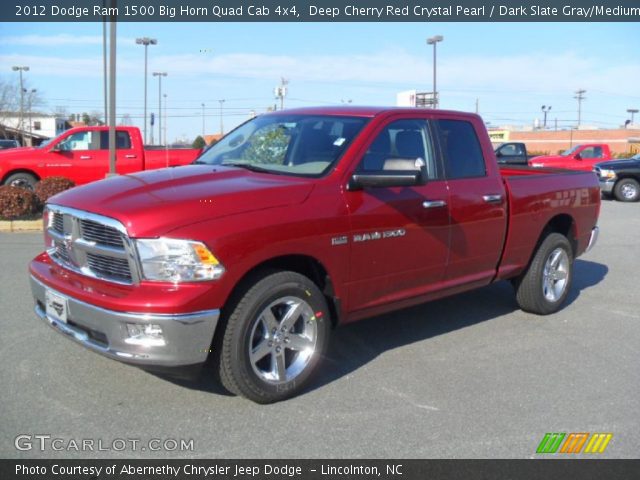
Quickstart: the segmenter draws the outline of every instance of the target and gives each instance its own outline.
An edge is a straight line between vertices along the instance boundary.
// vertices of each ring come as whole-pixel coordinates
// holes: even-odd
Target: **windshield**
[[[637,154],[632,157],[631,158],[635,160],[640,160],[640,153]]]
[[[194,163],[214,165],[231,165],[268,173],[316,176],[324,173],[336,162],[368,119],[355,117],[309,115],[267,115],[257,117],[242,125],[230,133],[202,154]]]
[[[574,154],[578,149],[580,146],[578,145],[565,151],[560,155],[565,156],[570,156]]]

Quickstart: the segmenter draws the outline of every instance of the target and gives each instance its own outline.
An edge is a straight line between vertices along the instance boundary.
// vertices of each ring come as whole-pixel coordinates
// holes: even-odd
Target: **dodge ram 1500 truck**
[[[62,176],[70,179],[80,185],[105,178],[109,170],[108,127],[100,126],[71,128],[49,142],[39,147],[16,148],[0,152],[0,183],[32,189],[39,180],[52,176]],[[191,163],[202,151],[199,149],[145,149],[140,131],[137,127],[120,127],[116,128],[116,169],[118,174],[123,174]]]
[[[529,159],[529,165],[535,167],[551,167],[568,169],[586,171],[591,171],[596,163],[607,161],[612,159],[610,149],[607,144],[585,144],[581,145],[577,145],[565,151],[559,155],[546,155],[534,157]]]
[[[550,314],[561,307],[571,287],[574,260],[596,242],[600,194],[595,174],[523,167],[498,168],[484,124],[478,115],[448,111],[359,107],[289,109],[256,117],[233,130],[190,166],[118,176],[64,192],[50,199],[44,215],[46,250],[29,264],[36,313],[49,325],[97,353],[138,366],[161,367],[201,364],[212,354],[215,373],[228,390],[260,403],[274,402],[300,392],[323,357],[332,327],[504,280],[511,280],[519,307],[535,314]]]

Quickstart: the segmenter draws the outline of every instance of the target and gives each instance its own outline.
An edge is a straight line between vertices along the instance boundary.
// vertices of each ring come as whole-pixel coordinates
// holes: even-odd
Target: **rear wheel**
[[[551,233],[543,241],[536,252],[533,259],[526,272],[514,282],[516,290],[516,298],[519,305],[524,311],[544,315],[556,312],[562,305],[570,289],[573,269],[573,254],[571,246],[567,238],[559,233]]]
[[[617,200],[625,202],[637,202],[640,198],[640,184],[635,179],[629,178],[623,178],[617,182],[614,188],[614,194]]]
[[[19,172],[11,175],[5,180],[4,184],[7,185],[23,188],[33,191],[37,182],[36,178],[33,174]]]
[[[299,393],[314,372],[326,349],[330,330],[330,317],[325,298],[316,285],[306,277],[294,272],[279,272],[267,276],[255,283],[242,297],[230,315],[223,335],[219,365],[221,382],[230,391],[259,403],[272,403]]]

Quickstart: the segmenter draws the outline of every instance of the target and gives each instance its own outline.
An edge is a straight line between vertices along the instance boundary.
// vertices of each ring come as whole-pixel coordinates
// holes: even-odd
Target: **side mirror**
[[[580,153],[578,153],[573,157],[577,160],[582,160],[582,157]]]
[[[60,152],[63,150],[60,147],[60,143],[57,143],[50,148],[50,152]]]
[[[495,152],[496,156],[497,157],[499,158],[503,156],[503,154],[501,150],[499,150]]]

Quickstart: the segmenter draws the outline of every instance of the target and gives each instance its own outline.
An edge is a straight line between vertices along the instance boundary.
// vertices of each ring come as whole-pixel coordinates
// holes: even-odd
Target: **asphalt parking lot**
[[[0,234],[0,316],[2,323],[0,346],[1,458],[163,458],[167,457],[258,458],[532,458],[545,432],[613,432],[605,458],[637,458],[640,444],[640,358],[637,352],[640,341],[640,205],[604,201],[600,220],[601,234],[596,249],[576,261],[574,285],[567,307],[553,316],[538,317],[518,311],[509,283],[502,282],[480,290],[368,320],[335,331],[324,368],[312,387],[302,396],[275,405],[261,406],[225,394],[207,377],[198,382],[174,382],[104,358],[85,350],[47,327],[34,317],[26,270],[28,261],[43,248],[41,234]],[[138,446],[152,439],[194,439],[192,452],[139,450],[79,452],[68,448],[68,440],[101,439],[107,447],[116,439],[140,439]],[[64,440],[62,451],[40,451],[36,441],[31,450],[19,451],[14,446],[17,435],[47,435]]]

